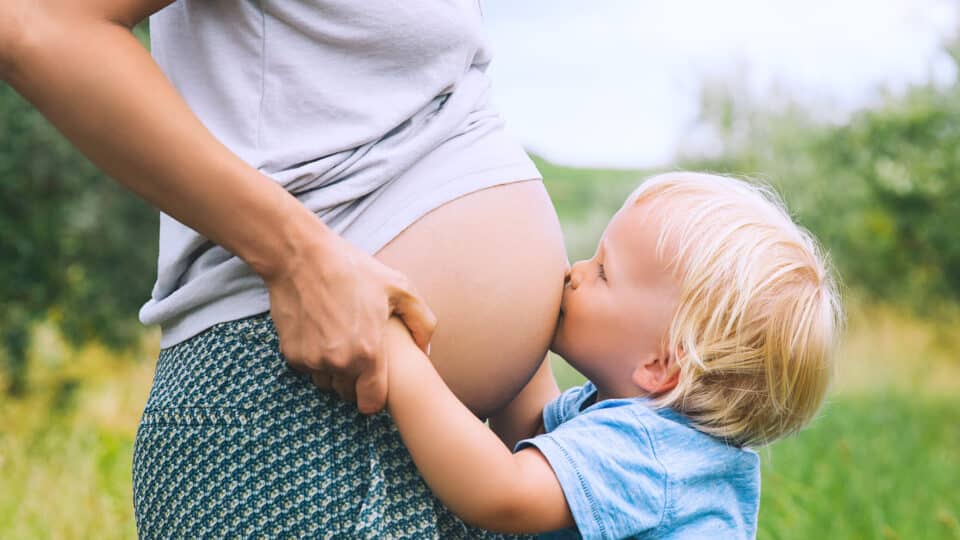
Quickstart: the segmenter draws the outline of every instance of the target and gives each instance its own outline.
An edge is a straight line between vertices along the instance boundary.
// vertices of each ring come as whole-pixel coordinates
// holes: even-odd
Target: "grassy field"
[[[836,381],[828,403],[812,426],[800,435],[760,450],[764,466],[759,538],[765,539],[960,539],[960,337],[947,322],[922,322],[888,308],[848,300],[849,328],[839,355]],[[131,461],[135,430],[149,390],[158,342],[157,334],[149,334],[139,352],[118,356],[96,347],[69,351],[49,329],[37,328],[29,376],[32,392],[24,399],[12,400],[0,394],[0,539],[65,538],[134,538],[135,534],[131,497]],[[571,260],[590,256],[606,221],[644,174],[632,171],[576,171],[538,162],[562,221]],[[563,388],[581,382],[580,376],[555,357],[554,370]]]
[[[838,380],[829,403],[811,427],[799,436],[760,450],[764,463],[760,539],[960,539],[960,489],[960,362],[955,356],[960,344],[938,327],[906,318],[886,309],[874,308],[852,312],[851,328],[840,355]],[[34,391],[26,400],[0,400],[0,539],[66,538],[133,538],[135,533],[131,501],[130,466],[134,432],[151,382],[156,336],[149,338],[134,362],[93,347],[77,351],[66,350],[53,333],[40,328],[32,360],[31,383]],[[557,359],[554,370],[564,387],[578,382],[578,376]]]

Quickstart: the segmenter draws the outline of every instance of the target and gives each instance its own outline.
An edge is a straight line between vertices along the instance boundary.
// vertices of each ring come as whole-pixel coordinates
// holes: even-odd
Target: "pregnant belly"
[[[487,417],[508,403],[528,381],[547,351],[558,315],[564,275],[568,264],[556,212],[541,182],[537,180],[512,183],[481,190],[452,201],[424,216],[377,253],[377,258],[407,275],[439,318],[431,349],[431,358],[441,375],[454,391],[478,416]]]

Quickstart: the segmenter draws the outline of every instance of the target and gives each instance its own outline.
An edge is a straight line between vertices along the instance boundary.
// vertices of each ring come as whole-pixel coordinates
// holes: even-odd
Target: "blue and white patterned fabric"
[[[363,539],[415,538],[419,539],[500,538],[507,537],[468,527],[435,499],[419,475],[389,416],[385,412],[370,417],[359,414],[355,406],[314,388],[307,377],[289,369],[279,350],[278,338],[271,319],[267,314],[220,324],[186,341],[161,351],[152,387],[136,438],[133,467],[134,501],[138,532],[141,538],[330,538]]]
[[[547,458],[559,481],[577,527],[543,535],[542,539],[690,539],[746,539],[755,537],[760,491],[759,458],[753,450],[734,447],[694,429],[687,418],[671,409],[654,409],[647,398],[611,399],[595,402],[597,390],[590,382],[582,386],[569,389],[545,407],[543,413],[545,434],[518,442],[517,449],[534,446]]]

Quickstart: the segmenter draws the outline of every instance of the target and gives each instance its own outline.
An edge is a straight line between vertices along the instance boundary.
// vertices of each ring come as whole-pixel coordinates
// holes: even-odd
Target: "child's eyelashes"
[[[598,268],[598,274],[600,278],[601,279],[605,281],[606,281],[606,277],[603,265],[599,263]]]

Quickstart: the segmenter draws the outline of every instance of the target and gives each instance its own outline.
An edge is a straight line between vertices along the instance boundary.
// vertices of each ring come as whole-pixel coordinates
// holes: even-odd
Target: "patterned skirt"
[[[509,537],[467,527],[437,500],[420,477],[388,413],[362,416],[353,404],[341,401],[336,395],[317,390],[307,377],[289,368],[280,353],[277,333],[268,314],[220,324],[186,341],[161,351],[151,392],[136,437],[133,461],[134,506],[140,538],[184,538],[229,537],[385,539],[394,538],[440,539]]]

